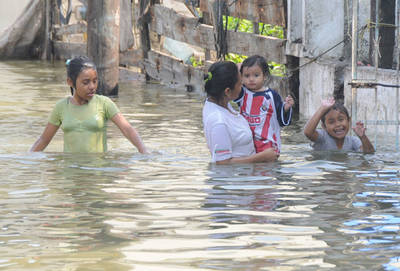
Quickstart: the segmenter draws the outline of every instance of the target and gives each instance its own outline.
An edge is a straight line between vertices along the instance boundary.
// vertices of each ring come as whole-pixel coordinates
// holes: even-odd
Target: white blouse
[[[235,157],[243,157],[255,154],[252,132],[251,131],[248,123],[243,116],[233,109],[231,105],[228,102],[228,109],[206,100],[203,110],[203,120],[204,132],[212,158],[212,162],[226,160]]]

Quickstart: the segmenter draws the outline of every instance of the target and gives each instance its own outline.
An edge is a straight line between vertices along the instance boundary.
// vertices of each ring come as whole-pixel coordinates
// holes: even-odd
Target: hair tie
[[[212,74],[213,73],[209,72],[208,71],[207,76],[205,79],[205,83],[206,83],[212,79]]]
[[[65,63],[68,67],[71,61],[71,59],[67,59]]]

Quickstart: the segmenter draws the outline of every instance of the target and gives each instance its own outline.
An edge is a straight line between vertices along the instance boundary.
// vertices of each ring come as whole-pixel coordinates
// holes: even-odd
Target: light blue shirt
[[[346,135],[344,139],[344,143],[343,144],[342,149],[338,149],[335,139],[330,136],[326,131],[326,130],[321,129],[317,129],[318,134],[318,138],[315,142],[311,144],[314,150],[335,150],[350,151],[361,152],[361,149],[362,145],[361,141],[358,137],[354,136],[350,136]]]

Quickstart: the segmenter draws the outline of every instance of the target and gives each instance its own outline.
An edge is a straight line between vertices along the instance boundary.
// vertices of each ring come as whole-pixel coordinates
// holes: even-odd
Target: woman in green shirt
[[[96,66],[91,60],[86,57],[77,57],[67,62],[67,82],[71,89],[72,96],[67,97],[57,102],[49,118],[47,126],[37,141],[31,146],[31,151],[42,151],[47,147],[61,125],[64,135],[64,152],[107,152],[106,122],[110,119],[116,124],[126,138],[137,148],[140,153],[148,153],[138,133],[130,124],[120,112],[118,108],[110,98],[96,94],[98,82]]]

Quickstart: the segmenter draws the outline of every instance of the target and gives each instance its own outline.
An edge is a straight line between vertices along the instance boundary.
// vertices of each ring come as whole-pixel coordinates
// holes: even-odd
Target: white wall
[[[31,0],[0,0],[0,34],[11,25],[12,25],[19,16],[30,1]]]
[[[288,0],[288,42],[285,53],[299,57],[307,57],[312,58],[317,56],[326,51],[344,39],[344,25],[345,21],[344,0],[327,1],[315,0]],[[343,54],[343,44],[341,44],[324,55],[326,56],[340,58]]]
[[[320,105],[322,100],[333,96],[334,89],[335,75],[335,66],[332,62],[324,61],[319,61],[308,64],[301,68],[300,73],[300,81],[299,98],[300,116],[307,120],[313,115]],[[310,61],[306,59],[301,59],[300,66]]]
[[[396,121],[396,114],[399,115],[398,109],[399,105],[396,94],[399,90],[395,88],[385,87],[378,86],[376,97],[374,89],[366,88],[362,89],[362,88],[357,89],[357,113],[355,118],[358,120],[370,122],[381,121]],[[377,82],[390,85],[400,85],[400,78],[395,70],[383,69],[379,69],[376,75],[374,67],[358,67],[357,72],[357,76],[359,80],[372,81],[376,79]],[[351,80],[351,72],[350,68],[346,70],[344,87],[345,103],[346,106],[350,111],[352,107],[352,93],[351,88],[348,84]],[[376,126],[372,125],[367,125],[369,133],[374,133],[377,126],[378,135],[382,136],[386,134],[392,137],[392,140],[396,132],[396,127],[392,125],[386,126],[380,125]]]

